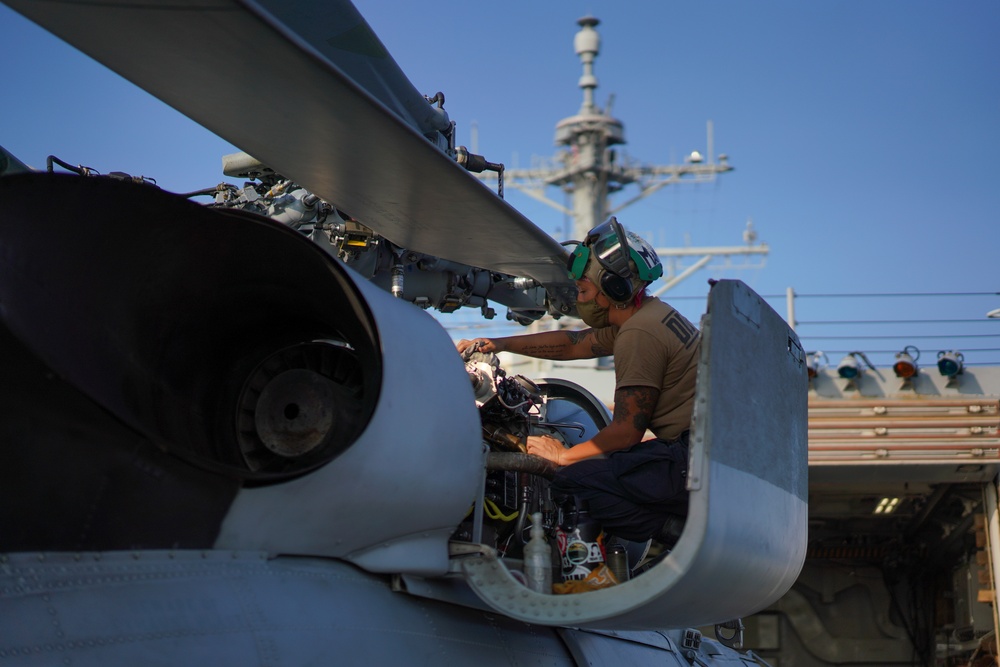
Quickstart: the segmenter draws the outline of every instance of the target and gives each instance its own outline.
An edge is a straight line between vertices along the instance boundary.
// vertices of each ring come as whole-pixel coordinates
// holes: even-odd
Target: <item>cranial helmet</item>
[[[578,280],[586,276],[613,302],[625,304],[647,285],[662,276],[662,265],[654,249],[644,240],[632,232],[627,232],[614,216],[592,229],[569,257],[567,267],[571,278]]]

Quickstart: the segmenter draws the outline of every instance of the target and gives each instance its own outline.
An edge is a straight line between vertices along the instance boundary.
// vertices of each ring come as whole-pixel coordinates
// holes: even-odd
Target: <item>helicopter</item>
[[[225,172],[251,181],[179,197],[129,174],[96,175],[53,158],[72,173],[36,173],[4,151],[0,181],[0,308],[5,366],[0,566],[0,656],[11,662],[297,664],[316,662],[530,664],[760,664],[755,655],[738,652],[739,618],[777,600],[792,585],[804,561],[806,524],[806,366],[799,338],[763,300],[739,280],[713,284],[704,318],[689,471],[690,512],[677,544],[655,566],[613,587],[572,595],[533,591],[518,577],[526,516],[554,511],[545,496],[545,470],[520,451],[501,451],[527,433],[549,432],[569,445],[590,437],[611,419],[606,407],[580,386],[565,381],[508,376],[495,359],[462,359],[439,322],[424,311],[505,304],[517,322],[573,315],[575,290],[565,270],[566,250],[473,175],[502,167],[457,145],[442,96],[418,94],[351,2],[244,2],[233,0],[151,0],[139,3],[4,3],[246,151],[224,159]],[[300,99],[260,98],[255,82],[236,76],[218,80],[211,72],[237,71],[248,46],[269,54],[257,74],[315,94]],[[258,128],[260,114],[295,117],[279,140]],[[716,624],[716,640],[696,628]]]

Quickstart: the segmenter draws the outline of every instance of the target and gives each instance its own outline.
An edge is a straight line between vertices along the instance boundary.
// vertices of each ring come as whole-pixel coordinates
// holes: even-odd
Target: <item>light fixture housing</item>
[[[820,351],[815,351],[813,352],[808,352],[806,358],[807,374],[810,381],[818,375],[819,370],[823,368],[828,362],[828,360],[824,352]]]
[[[900,352],[895,355],[896,360],[893,366],[893,371],[897,377],[905,379],[910,379],[918,375],[919,368],[916,362],[919,358],[921,352],[915,346],[909,345]]]
[[[858,378],[862,371],[860,364],[854,352],[853,352],[846,355],[840,362],[837,368],[838,375],[842,378],[849,380],[854,380]]]
[[[964,359],[962,353],[954,350],[946,351],[941,350],[938,354],[937,366],[941,375],[948,378],[954,378],[958,375],[963,373]]]

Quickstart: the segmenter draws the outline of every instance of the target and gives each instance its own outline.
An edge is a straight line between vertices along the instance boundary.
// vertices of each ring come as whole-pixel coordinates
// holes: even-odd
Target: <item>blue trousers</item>
[[[688,461],[688,433],[686,430],[678,439],[669,441],[658,439],[641,442],[627,449],[614,452],[602,459],[588,459],[560,468],[552,481],[552,489],[559,494],[571,495],[587,506],[591,518],[601,523],[605,531],[615,536],[629,540],[642,542],[658,534],[671,514],[686,517],[688,506],[688,493],[685,487]]]

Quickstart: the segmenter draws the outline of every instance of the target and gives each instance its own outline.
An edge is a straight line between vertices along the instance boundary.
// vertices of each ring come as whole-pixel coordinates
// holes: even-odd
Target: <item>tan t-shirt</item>
[[[674,439],[690,427],[700,346],[700,331],[674,308],[654,297],[644,299],[643,306],[620,327],[611,326],[596,330],[594,334],[598,344],[613,350],[616,376],[616,389],[631,386],[655,387],[661,391],[648,428],[659,438]]]

